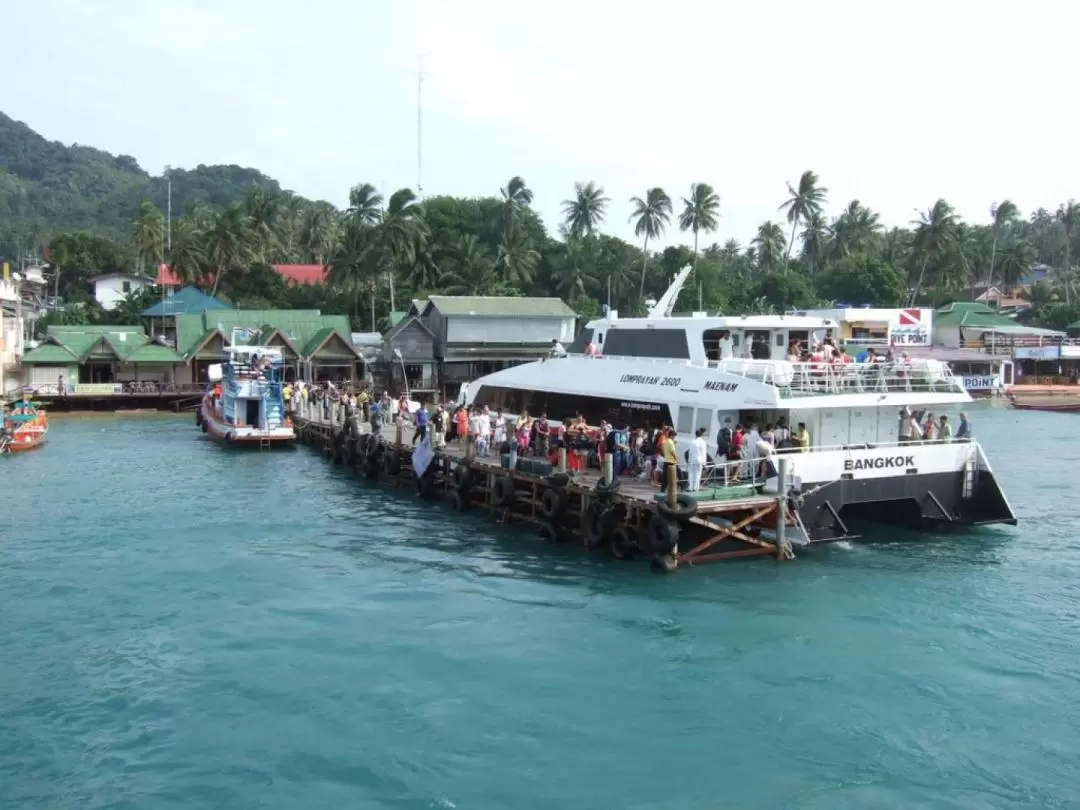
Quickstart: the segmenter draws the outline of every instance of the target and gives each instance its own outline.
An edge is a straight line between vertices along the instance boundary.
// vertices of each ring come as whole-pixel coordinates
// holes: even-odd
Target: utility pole
[[[417,195],[419,199],[423,200],[423,185],[422,176],[423,158],[422,154],[423,142],[423,81],[424,77],[423,68],[423,56],[421,55],[418,60],[417,89]]]

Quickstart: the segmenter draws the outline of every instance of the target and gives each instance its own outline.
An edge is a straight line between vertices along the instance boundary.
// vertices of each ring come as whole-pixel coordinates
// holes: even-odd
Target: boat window
[[[782,349],[786,348],[785,337],[785,333],[781,331],[775,332],[775,346]]]
[[[571,345],[567,349],[568,353],[584,354],[587,346],[593,339],[594,329],[586,327],[580,331]]]
[[[666,329],[631,329],[615,328],[610,331],[605,349],[607,355],[680,359],[689,359],[690,355],[685,330],[680,328]]]
[[[678,423],[676,426],[678,434],[692,434],[693,430],[694,408],[684,406],[679,408],[679,414]]]
[[[487,406],[494,411],[502,410],[516,415],[526,411],[533,417],[545,412],[550,419],[565,421],[581,413],[590,425],[598,425],[602,419],[617,424],[623,422],[632,427],[655,427],[672,423],[670,410],[666,404],[637,400],[629,400],[593,397],[555,392],[504,388],[484,385],[479,388],[472,405]]]
[[[698,429],[705,428],[707,432],[711,432],[711,410],[704,408],[697,410],[695,422],[695,431]]]

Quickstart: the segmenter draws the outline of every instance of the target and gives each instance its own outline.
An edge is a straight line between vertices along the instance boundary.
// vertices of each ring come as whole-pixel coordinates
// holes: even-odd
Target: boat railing
[[[856,363],[790,362],[767,360],[737,360],[710,361],[709,366],[720,371],[771,385],[779,389],[781,397],[794,397],[865,393],[966,393],[961,379],[954,376],[945,363],[935,360],[917,359],[906,362],[880,363]]]

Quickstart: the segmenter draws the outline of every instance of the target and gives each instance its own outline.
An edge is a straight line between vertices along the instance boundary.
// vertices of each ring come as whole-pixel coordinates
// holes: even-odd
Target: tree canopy
[[[840,303],[889,307],[907,304],[936,306],[975,295],[987,285],[1013,285],[1041,265],[1045,276],[1031,294],[1033,310],[1024,317],[1039,322],[1076,320],[1073,261],[1080,253],[1080,204],[1071,201],[1024,215],[1006,198],[988,205],[986,223],[965,223],[945,199],[930,199],[913,222],[889,229],[866,202],[853,199],[828,218],[828,188],[812,169],[777,191],[777,217],[761,224],[749,244],[708,242],[720,222],[722,191],[701,180],[679,195],[654,185],[628,200],[614,200],[596,181],[569,182],[557,235],[550,233],[535,211],[527,178],[515,175],[488,196],[465,199],[439,195],[422,200],[407,187],[383,197],[370,182],[356,182],[345,210],[295,195],[255,170],[231,166],[202,166],[152,178],[130,157],[46,141],[24,125],[0,114],[0,252],[9,255],[51,247],[59,295],[69,301],[88,301],[90,275],[112,271],[151,271],[163,259],[183,281],[222,295],[241,306],[312,307],[350,315],[356,328],[378,329],[411,299],[434,293],[561,296],[584,316],[597,315],[603,302],[626,313],[641,313],[648,299],[658,297],[681,266],[693,263],[695,271],[676,308],[749,313]],[[288,286],[269,265],[311,263],[329,267],[326,285]],[[638,245],[604,233],[607,222],[628,212]],[[649,251],[674,226],[693,238],[693,246]],[[172,220],[166,222],[165,189],[171,177],[173,193]]]

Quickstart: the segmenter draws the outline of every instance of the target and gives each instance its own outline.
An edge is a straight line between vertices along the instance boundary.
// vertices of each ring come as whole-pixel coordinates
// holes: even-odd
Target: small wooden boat
[[[1072,397],[1045,397],[1023,401],[1010,394],[1010,407],[1019,410],[1025,410],[1070,413],[1080,413],[1080,399]]]
[[[38,448],[44,443],[48,430],[48,422],[47,415],[30,401],[23,400],[14,404],[13,412],[4,416],[3,425],[3,434],[0,438],[0,453],[4,454],[24,452]]]

